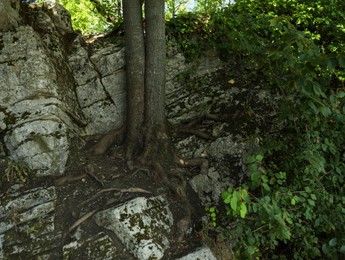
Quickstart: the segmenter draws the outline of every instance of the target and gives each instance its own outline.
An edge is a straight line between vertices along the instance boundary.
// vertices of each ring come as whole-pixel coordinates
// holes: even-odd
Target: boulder
[[[169,246],[169,241],[167,237],[173,224],[173,217],[168,205],[167,200],[162,196],[148,198],[142,197],[138,197],[117,207],[111,208],[96,214],[95,219],[97,224],[112,231],[122,242],[130,252],[134,254],[137,258],[142,260],[149,259],[160,259],[164,256],[164,252]]]

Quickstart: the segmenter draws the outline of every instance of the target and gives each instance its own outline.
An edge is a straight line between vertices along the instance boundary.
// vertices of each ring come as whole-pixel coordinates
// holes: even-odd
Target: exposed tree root
[[[186,124],[177,128],[176,131],[178,133],[187,134],[191,134],[196,136],[202,139],[208,140],[212,140],[215,138],[211,135],[209,135],[209,134],[199,130],[193,128],[195,125],[200,123],[205,120],[219,121],[223,121],[225,116],[213,114],[204,114],[204,115],[197,117],[190,121]]]
[[[99,191],[90,198],[79,205],[80,206],[86,204],[100,196],[102,194],[106,192],[116,191],[120,193],[120,197],[123,193],[151,193],[151,192],[141,188],[137,187],[133,187],[131,188],[124,189],[114,188],[110,188],[104,189]],[[68,230],[63,236],[64,241],[67,236],[67,235],[71,233],[72,231],[99,211],[106,207],[117,201],[112,199],[107,201],[104,206],[98,208],[93,210],[86,213],[82,216],[70,226]]]
[[[210,120],[218,122],[223,122],[226,117],[226,115],[222,115],[212,114],[207,113],[207,114],[200,115],[192,119],[189,119],[188,123],[184,125],[184,127],[189,128],[190,128],[201,122],[205,120]]]
[[[134,171],[135,169],[147,171],[151,174],[153,171],[153,177],[163,185],[168,188],[171,194],[170,198],[179,201],[184,215],[175,225],[176,241],[178,243],[182,241],[188,229],[191,225],[191,215],[193,208],[186,193],[187,187],[186,172],[180,168],[193,167],[200,167],[201,174],[207,174],[209,164],[207,159],[201,158],[197,158],[188,160],[179,158],[174,151],[170,142],[169,136],[163,131],[157,131],[153,129],[145,129],[144,142],[143,146],[144,148],[138,159],[134,160],[136,155],[133,153],[137,151],[137,140],[126,140],[125,147],[127,166],[130,170]],[[125,131],[125,126],[108,133],[95,145],[89,150],[95,154],[103,154],[116,142],[123,142]],[[222,118],[218,116],[209,114],[195,120],[184,126],[187,128],[176,130],[180,133],[189,133],[208,140],[213,139],[213,137],[202,131],[191,129],[194,125],[206,119],[218,121]],[[108,188],[100,192],[110,191]],[[93,196],[99,196],[98,193]],[[75,228],[76,224],[71,227]],[[110,190],[117,190],[115,188]],[[90,217],[88,215],[84,217]]]
[[[193,167],[197,166],[200,167],[200,173],[203,174],[207,174],[209,166],[209,163],[207,159],[203,158],[184,159],[182,159],[176,155],[175,156],[175,162],[181,167],[185,167],[183,168],[189,167]]]
[[[124,139],[125,132],[126,126],[122,126],[122,127],[115,129],[112,130],[107,133],[102,137],[100,141],[90,148],[89,151],[90,152],[95,155],[99,155],[103,154],[111,147],[115,144],[122,144]]]
[[[177,133],[184,133],[191,134],[203,139],[208,140],[212,140],[215,138],[210,135],[206,133],[195,129],[187,128],[179,128],[175,131],[177,131]]]

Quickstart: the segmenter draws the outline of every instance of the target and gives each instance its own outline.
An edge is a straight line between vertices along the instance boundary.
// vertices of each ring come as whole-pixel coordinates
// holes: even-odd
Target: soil
[[[104,155],[93,155],[88,152],[88,148],[98,141],[98,137],[88,141],[83,150],[81,150],[77,159],[66,172],[66,175],[50,180],[53,184],[57,186],[58,199],[56,209],[56,228],[66,234],[64,243],[68,242],[74,234],[76,228],[69,230],[76,221],[80,220],[82,216],[94,210],[100,211],[113,206],[119,205],[136,197],[143,196],[149,197],[163,194],[167,195],[174,217],[175,223],[184,216],[184,212],[179,202],[155,177],[150,169],[141,168],[137,168],[132,171],[129,171],[123,156],[121,147],[116,147]],[[194,205],[193,216],[193,231],[186,236],[184,242],[180,243],[174,243],[174,230],[170,235],[170,241],[172,246],[166,254],[167,259],[173,259],[186,252],[201,245],[199,237],[199,232],[202,228],[201,221],[204,212],[198,197],[190,188],[188,191],[191,205]],[[88,220],[81,222],[82,229],[86,234],[93,235],[101,231],[105,232],[117,241],[117,239],[111,233],[98,227],[91,216]],[[119,251],[123,252],[123,259],[134,259],[131,255],[120,249]],[[121,247],[119,240],[117,245]]]

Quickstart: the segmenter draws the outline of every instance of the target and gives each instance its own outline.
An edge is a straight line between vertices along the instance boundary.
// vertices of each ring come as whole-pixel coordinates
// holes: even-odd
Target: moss
[[[100,233],[95,236],[81,244],[77,244],[76,246],[72,247],[68,247],[64,248],[64,259],[118,259],[116,253],[116,249],[113,244],[111,239],[103,233]]]
[[[38,251],[46,251],[58,246],[58,242],[61,238],[60,235],[55,234],[51,233],[53,225],[53,218],[50,216],[48,216],[44,218],[38,218],[31,221],[27,223],[22,224],[18,223],[18,225],[5,233],[3,246],[3,250],[5,259],[20,259],[27,259],[34,256]],[[18,247],[20,254],[15,254],[14,248]]]

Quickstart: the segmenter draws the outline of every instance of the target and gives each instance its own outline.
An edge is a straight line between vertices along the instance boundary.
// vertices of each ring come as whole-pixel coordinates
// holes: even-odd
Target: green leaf
[[[253,252],[255,252],[253,247],[252,246],[248,246],[247,250],[246,250],[248,254],[250,254],[251,255],[255,253]]]
[[[343,68],[345,68],[345,56],[339,56],[338,58],[339,66]]]
[[[224,202],[224,203],[229,204],[230,202],[231,194],[229,192],[225,191],[226,192],[222,192],[221,196]]]
[[[295,198],[292,198],[291,201],[291,205],[295,205],[296,203],[296,202]]]
[[[247,213],[247,209],[246,204],[242,203],[240,206],[240,214],[241,218],[245,218],[245,217]]]
[[[258,154],[258,156],[257,154],[255,158],[257,162],[262,162],[262,161],[264,157],[262,154]]]
[[[273,18],[270,23],[270,26],[275,27],[276,27],[279,22],[280,22],[281,18],[278,16],[274,18]]]
[[[331,111],[329,107],[322,107],[321,110],[322,115],[325,117],[326,117],[330,116],[332,112]]]
[[[237,196],[235,195],[236,193],[235,191],[232,197],[231,196],[230,204],[231,208],[235,211],[237,210],[237,206],[238,200]]]
[[[263,183],[262,185],[265,190],[269,192],[271,191],[269,185],[268,187],[267,183]]]
[[[340,249],[339,250],[340,253],[345,254],[345,245],[342,245]]]
[[[314,206],[315,206],[315,201],[311,199],[306,200],[308,201],[309,205]]]
[[[306,192],[310,193],[312,191],[310,187],[306,186],[305,189]]]
[[[338,239],[334,238],[329,241],[329,245],[332,247],[336,246],[337,242],[337,240]]]
[[[343,98],[345,96],[345,92],[343,91],[341,91],[337,93],[337,97],[339,98]]]

